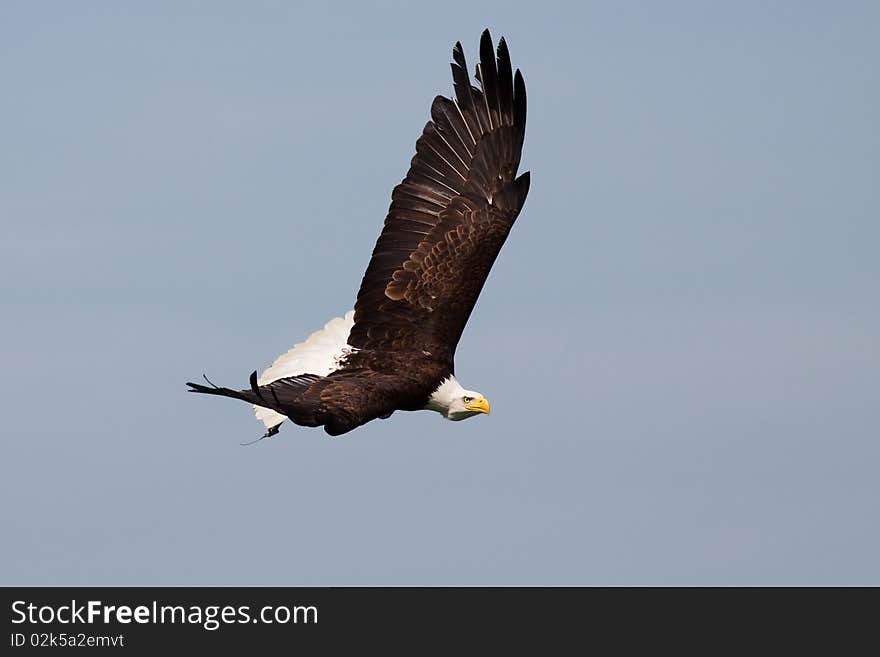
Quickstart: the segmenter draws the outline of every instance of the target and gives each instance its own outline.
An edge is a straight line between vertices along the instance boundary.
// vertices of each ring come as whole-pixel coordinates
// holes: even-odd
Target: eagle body
[[[529,188],[529,173],[516,177],[525,133],[526,95],[521,72],[513,74],[506,42],[501,38],[496,53],[488,30],[482,34],[475,86],[470,80],[461,43],[454,47],[452,68],[455,99],[436,96],[406,177],[393,191],[391,205],[360,286],[353,311],[331,321],[280,357],[259,376],[251,374],[249,387],[238,390],[188,382],[191,391],[234,398],[251,403],[270,437],[286,419],[303,426],[323,427],[329,435],[341,435],[373,419],[389,417],[394,411],[433,410],[454,421],[490,411],[484,395],[464,389],[454,376],[455,348],[494,262],[524,204]]]

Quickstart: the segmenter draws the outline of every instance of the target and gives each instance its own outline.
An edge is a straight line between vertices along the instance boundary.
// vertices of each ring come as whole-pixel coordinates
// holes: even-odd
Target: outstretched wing
[[[256,371],[251,376],[249,389],[239,390],[191,382],[187,384],[193,392],[230,397],[273,410],[300,425],[311,427],[323,426],[329,435],[340,435],[378,417],[386,417],[398,409],[412,409],[412,405],[428,395],[425,391],[407,377],[381,373],[365,368],[354,370],[340,370],[326,377],[307,374],[282,378],[263,385],[258,385]],[[275,433],[270,429],[268,435]]]
[[[451,358],[485,280],[525,200],[529,184],[528,173],[516,178],[525,131],[526,91],[519,69],[514,76],[505,39],[499,42],[496,59],[488,29],[482,35],[476,75],[480,89],[470,83],[461,43],[454,47],[452,69],[456,99],[436,97],[431,108],[432,120],[425,125],[405,180],[393,190],[391,206],[358,293],[353,327],[347,343],[361,349],[440,352],[433,355]]]

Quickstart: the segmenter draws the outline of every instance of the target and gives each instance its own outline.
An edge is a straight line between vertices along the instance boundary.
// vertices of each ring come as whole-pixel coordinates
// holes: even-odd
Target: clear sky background
[[[508,585],[523,584],[880,584],[880,221],[880,5],[874,2],[468,3],[229,3],[5,2],[0,5],[0,291],[2,308],[0,584]],[[219,384],[235,386],[328,320],[349,310],[387,208],[391,189],[403,176],[435,94],[451,94],[450,49],[460,39],[472,64],[480,33],[487,26],[507,41],[529,89],[529,115],[522,169],[533,171],[527,205],[492,272],[458,350],[458,378],[491,399],[493,415],[452,424],[431,413],[399,413],[333,440],[320,431],[285,425],[280,435],[251,447],[238,446],[262,432],[246,404],[186,394],[184,383],[206,373]]]

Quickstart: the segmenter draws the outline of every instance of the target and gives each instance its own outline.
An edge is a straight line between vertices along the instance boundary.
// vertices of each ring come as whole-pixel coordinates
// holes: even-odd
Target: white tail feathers
[[[258,385],[264,385],[283,378],[304,374],[312,374],[326,376],[337,368],[340,359],[353,349],[346,343],[354,321],[354,310],[345,314],[344,318],[335,318],[326,323],[322,329],[313,333],[303,342],[298,344],[277,358],[272,365],[261,374],[258,380]],[[284,415],[270,409],[254,405],[256,417],[264,423],[267,428],[275,426],[287,419]]]

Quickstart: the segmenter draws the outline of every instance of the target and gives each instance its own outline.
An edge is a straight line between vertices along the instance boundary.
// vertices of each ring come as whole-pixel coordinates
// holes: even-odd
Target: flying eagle
[[[496,55],[488,29],[480,40],[480,60],[475,73],[479,87],[471,84],[461,43],[454,45],[451,65],[456,99],[437,96],[431,105],[431,118],[416,143],[416,151],[405,179],[393,189],[390,208],[361,284],[353,311],[333,320],[281,356],[260,376],[251,373],[249,389],[237,390],[189,383],[190,391],[230,397],[251,403],[267,429],[265,436],[275,435],[284,419],[308,427],[323,426],[328,435],[340,435],[377,418],[387,418],[395,411],[433,410],[454,421],[491,411],[483,394],[463,388],[454,376],[455,349],[491,268],[524,203],[529,187],[529,172],[517,177],[526,122],[526,90],[519,69],[513,74],[506,40],[500,39]]]

